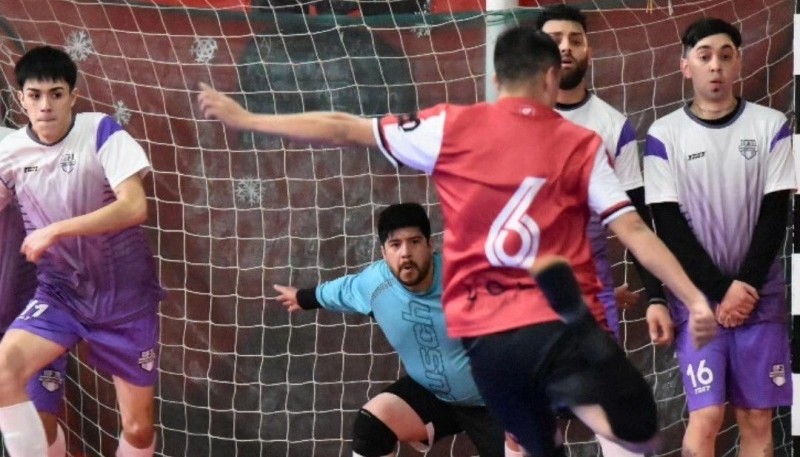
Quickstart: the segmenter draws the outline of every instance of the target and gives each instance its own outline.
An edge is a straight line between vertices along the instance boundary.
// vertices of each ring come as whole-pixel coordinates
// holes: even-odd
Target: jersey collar
[[[737,107],[730,113],[720,119],[710,120],[703,119],[695,115],[691,110],[691,101],[684,106],[684,112],[695,122],[705,127],[717,129],[727,127],[736,121],[741,115],[745,107],[746,103],[742,98],[736,96],[737,103]]]
[[[76,119],[77,115],[73,112],[71,123],[68,129],[64,135],[56,141],[50,144],[45,143],[40,140],[37,134],[33,131],[31,122],[29,122],[26,129],[26,132],[29,138],[33,141],[44,146],[50,147],[58,144],[64,140],[71,132],[75,124]]]
[[[556,104],[556,109],[560,111],[569,111],[577,109],[583,106],[588,103],[592,96],[591,92],[587,90],[585,93],[584,98],[580,101],[576,103],[567,104],[559,103]]]
[[[516,114],[527,116],[535,116],[539,117],[543,116],[552,117],[559,115],[550,107],[530,98],[518,97],[503,97],[494,103],[499,109]]]

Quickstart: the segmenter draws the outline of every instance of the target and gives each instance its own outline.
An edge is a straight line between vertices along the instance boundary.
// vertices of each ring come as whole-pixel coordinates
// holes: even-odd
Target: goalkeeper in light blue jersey
[[[409,443],[420,451],[425,451],[438,439],[465,431],[482,457],[504,456],[504,435],[502,426],[491,418],[473,380],[468,359],[460,340],[448,339],[441,302],[442,290],[442,256],[434,252],[430,237],[430,220],[421,205],[414,203],[390,205],[379,215],[378,234],[384,259],[373,263],[358,274],[349,275],[305,289],[276,285],[280,302],[290,311],[319,308],[348,313],[357,313],[372,316],[381,328],[403,363],[407,374],[364,405],[357,415],[353,425],[353,455],[361,457],[393,456],[397,441]]]

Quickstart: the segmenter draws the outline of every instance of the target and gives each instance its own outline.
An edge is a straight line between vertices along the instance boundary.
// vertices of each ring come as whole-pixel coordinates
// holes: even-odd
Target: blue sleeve
[[[360,273],[352,275],[347,275],[321,284],[317,287],[315,292],[317,300],[322,307],[328,310],[350,313],[356,313],[368,315],[372,312],[370,300],[373,291],[383,282],[378,264],[372,264]]]

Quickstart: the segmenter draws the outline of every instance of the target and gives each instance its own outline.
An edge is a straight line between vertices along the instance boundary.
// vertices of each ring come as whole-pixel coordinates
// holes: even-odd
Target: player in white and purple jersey
[[[739,456],[773,455],[771,418],[773,407],[792,404],[792,390],[784,274],[779,256],[787,224],[789,199],[796,186],[788,121],[781,112],[734,97],[733,86],[741,70],[741,34],[734,26],[722,20],[705,18],[690,25],[683,36],[682,74],[693,83],[694,99],[688,105],[656,121],[649,130],[644,161],[646,194],[659,235],[678,257],[688,273],[713,303],[720,330],[710,345],[698,350],[686,343],[686,316],[678,299],[668,296],[677,330],[677,350],[690,413],[683,445],[684,455],[707,457],[714,456],[715,439],[724,417],[725,402],[732,403],[740,431]]]
[[[611,158],[615,174],[642,219],[650,224],[650,214],[645,204],[643,182],[635,129],[623,114],[588,90],[585,75],[590,65],[592,52],[588,41],[586,16],[579,10],[569,5],[559,4],[544,9],[536,19],[536,27],[545,32],[558,44],[562,59],[562,77],[557,98],[556,111],[568,120],[594,131],[600,136]],[[615,288],[611,264],[608,257],[608,235],[597,214],[592,214],[587,229],[597,273],[604,288],[598,295],[605,308],[608,327],[619,339],[619,323],[618,308],[627,309],[638,303],[638,293],[630,292],[626,283]],[[672,326],[665,306],[648,307],[647,318],[653,342],[662,345],[671,344],[673,336]],[[634,259],[634,264],[649,295],[663,296],[660,283]],[[662,300],[651,304],[666,305]],[[618,451],[610,451],[605,454],[618,454]]]
[[[608,153],[621,186],[644,221],[650,222],[650,215],[644,201],[644,189],[635,129],[624,115],[589,90],[584,76],[590,66],[591,52],[587,34],[587,19],[581,11],[570,5],[558,4],[546,8],[537,16],[536,27],[550,36],[558,45],[561,56],[562,72],[555,110],[565,118],[599,134]],[[597,295],[604,307],[608,327],[619,340],[619,319],[618,308],[628,309],[637,304],[640,295],[629,290],[627,283],[615,288],[611,263],[608,256],[608,233],[597,214],[592,213],[586,227],[597,275],[603,287]],[[673,339],[672,327],[666,306],[648,307],[647,316],[653,342],[660,345],[670,344]],[[641,456],[642,454],[631,452],[597,434],[597,440],[604,456]],[[635,260],[636,267],[644,285],[655,288],[655,293],[661,297],[660,283]]]
[[[9,325],[25,307],[34,294],[36,287],[36,266],[26,260],[19,250],[25,236],[21,213],[15,201],[0,211],[0,272],[0,338],[4,334]],[[48,457],[64,457],[66,452],[65,434],[58,423],[58,416],[61,412],[64,392],[64,383],[67,359],[65,354],[33,376],[27,385],[27,391],[35,406],[44,425],[48,440]],[[13,132],[10,128],[0,127],[0,139]]]
[[[145,234],[138,225],[147,219],[147,205],[141,179],[150,166],[142,147],[111,118],[99,113],[73,114],[77,66],[62,50],[46,46],[31,49],[15,65],[15,75],[20,88],[19,100],[31,123],[6,137],[0,145],[0,210],[14,200],[19,202],[27,235],[20,249],[28,261],[36,263],[38,286],[32,300],[14,321],[0,343],[0,430],[10,457],[42,456],[46,453],[47,444],[41,423],[24,387],[34,374],[83,340],[87,342],[95,368],[113,377],[121,413],[122,428],[117,457],[154,455],[154,386],[157,378],[158,304],[163,295]]]

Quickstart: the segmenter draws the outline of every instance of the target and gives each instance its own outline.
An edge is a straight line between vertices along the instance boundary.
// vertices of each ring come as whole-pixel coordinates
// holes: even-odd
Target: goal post
[[[796,456],[800,451],[800,299],[800,234],[797,230],[800,225],[800,193],[794,195],[793,216],[793,245],[791,260],[791,301],[792,355],[792,376],[794,391],[793,403],[791,410],[791,429],[793,450]],[[800,93],[798,89],[800,82],[800,37],[800,3],[797,3],[793,22],[793,48],[794,100],[794,108],[796,113],[797,106],[800,106]],[[796,177],[800,178],[800,130],[795,113],[793,143]]]

